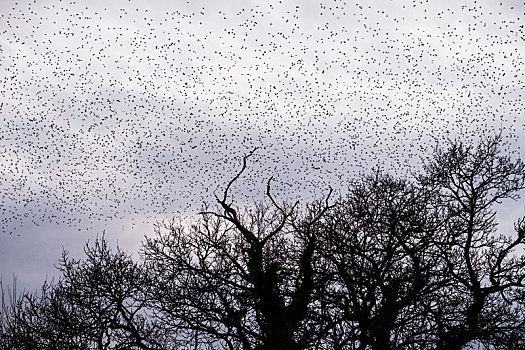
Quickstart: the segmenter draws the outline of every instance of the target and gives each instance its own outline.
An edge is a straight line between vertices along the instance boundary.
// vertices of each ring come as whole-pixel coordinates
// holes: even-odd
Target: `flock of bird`
[[[151,221],[197,211],[203,202],[214,203],[213,192],[219,193],[240,168],[243,155],[258,147],[232,191],[238,205],[263,198],[266,180],[273,175],[272,187],[278,200],[321,197],[330,186],[343,191],[351,179],[378,166],[397,174],[405,174],[438,144],[455,137],[474,142],[501,129],[512,151],[518,152],[525,135],[523,98],[525,61],[524,31],[525,5],[519,2],[486,3],[482,1],[323,1],[317,2],[287,1],[215,2],[195,1],[153,2],[136,0],[103,2],[47,1],[0,2],[0,226],[4,234],[22,235],[50,223],[90,231],[94,223],[133,220]]]

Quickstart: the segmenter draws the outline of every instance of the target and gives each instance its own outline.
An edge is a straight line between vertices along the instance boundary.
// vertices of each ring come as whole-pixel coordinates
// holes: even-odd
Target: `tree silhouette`
[[[155,299],[154,308],[160,312],[158,317],[174,321],[173,330],[188,340],[213,347],[233,349],[302,349],[313,346],[322,340],[324,320],[316,309],[323,292],[324,282],[318,279],[314,271],[315,253],[318,238],[316,225],[329,207],[328,202],[331,191],[325,200],[309,205],[303,213],[298,210],[298,203],[278,205],[270,193],[270,179],[267,184],[267,201],[260,203],[249,209],[241,210],[228,203],[228,191],[245,169],[248,156],[244,157],[242,170],[227,185],[222,198],[216,197],[222,211],[203,211],[199,222],[189,228],[173,223],[157,227],[156,236],[146,239],[142,252],[148,270],[153,274],[155,283]]]
[[[525,255],[515,256],[512,251],[525,243],[525,218],[519,219],[515,225],[516,235],[512,237],[498,232],[494,205],[505,199],[519,199],[519,191],[525,188],[525,166],[521,160],[513,161],[507,156],[501,155],[502,136],[497,136],[483,140],[476,148],[459,142],[452,143],[447,150],[437,149],[432,159],[424,165],[425,174],[420,177],[421,182],[436,189],[440,198],[440,203],[446,214],[440,236],[440,257],[446,268],[445,284],[433,296],[427,306],[437,331],[437,349],[460,349],[473,340],[491,342],[518,331],[522,334],[525,317],[522,309],[517,312],[516,303],[523,301],[519,295],[523,289],[525,277]]]
[[[137,260],[119,249],[110,248],[104,236],[85,246],[85,259],[75,260],[64,253],[59,263],[60,277],[57,282],[46,283],[38,293],[3,291],[0,315],[0,347],[8,349],[397,349],[466,349],[475,343],[497,349],[519,349],[525,346],[525,259],[522,252],[525,236],[525,216],[517,220],[514,233],[499,232],[496,220],[496,204],[507,199],[516,199],[525,185],[525,164],[502,154],[503,141],[500,134],[483,140],[476,147],[456,141],[437,149],[423,165],[421,173],[409,178],[396,178],[380,170],[350,182],[347,194],[334,198],[330,189],[325,198],[303,205],[275,200],[271,191],[271,177],[267,183],[265,200],[244,209],[234,205],[228,193],[247,168],[247,161],[255,150],[244,157],[242,168],[226,186],[214,207],[204,207],[198,219],[189,224],[173,221],[157,223],[154,235],[145,238]]]
[[[436,199],[433,192],[403,180],[397,180],[381,171],[351,184],[348,195],[337,202],[324,218],[322,228],[322,253],[328,264],[331,277],[332,304],[340,318],[338,348],[373,349],[405,348],[414,344],[423,345],[425,336],[415,331],[425,322],[424,311],[421,305],[424,296],[437,286],[432,278],[437,262],[435,242],[439,233],[439,212],[432,206]]]
[[[58,267],[62,278],[56,283],[45,283],[39,293],[23,293],[22,297],[12,298],[10,305],[4,301],[2,309],[3,331],[0,337],[8,345],[5,349],[161,349],[165,349],[169,339],[163,333],[162,326],[153,319],[147,317],[147,300],[151,284],[142,267],[120,250],[113,251],[107,244],[106,238],[100,237],[92,245],[86,244],[85,250],[86,258],[82,260],[70,259],[65,251]]]

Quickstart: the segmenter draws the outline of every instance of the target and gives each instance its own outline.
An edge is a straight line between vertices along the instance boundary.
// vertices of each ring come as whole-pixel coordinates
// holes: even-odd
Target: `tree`
[[[453,141],[447,149],[436,149],[433,157],[424,166],[424,174],[419,177],[420,183],[434,188],[440,197],[440,204],[446,214],[439,240],[440,258],[446,266],[446,279],[451,278],[430,299],[427,306],[437,333],[439,349],[460,349],[473,340],[478,340],[490,343],[513,332],[523,334],[525,317],[522,309],[516,313],[516,304],[520,301],[518,292],[523,290],[525,278],[525,256],[512,254],[525,240],[525,218],[519,219],[515,226],[515,237],[497,233],[496,211],[493,207],[503,199],[519,199],[519,191],[525,188],[525,166],[521,160],[512,161],[510,157],[501,155],[502,134],[484,140],[476,147]]]
[[[167,348],[169,338],[164,335],[162,327],[156,322],[147,316],[146,302],[150,283],[142,268],[120,249],[114,251],[107,245],[107,241],[103,238],[97,238],[93,245],[86,244],[85,251],[86,256],[85,260],[70,259],[65,251],[58,267],[62,278],[56,283],[45,283],[39,293],[24,292],[20,297],[12,298],[11,304],[3,303],[2,314],[3,331],[0,337],[12,350],[33,349],[97,349],[101,350],[118,349],[138,349],[147,350]]]
[[[244,157],[242,170],[228,183],[221,198],[215,197],[220,207],[217,211],[203,210],[200,221],[188,228],[174,223],[158,226],[154,237],[146,239],[142,252],[147,268],[154,276],[154,307],[159,318],[166,320],[183,339],[213,348],[244,349],[304,349],[319,343],[324,333],[324,321],[317,309],[323,292],[324,282],[318,279],[314,271],[314,257],[318,238],[316,226],[327,209],[329,194],[325,200],[308,206],[301,214],[296,203],[277,204],[270,192],[271,177],[267,184],[267,201],[256,204],[253,208],[242,211],[228,203],[228,191],[245,169],[248,156]]]
[[[513,234],[499,233],[495,215],[495,205],[504,199],[516,199],[525,185],[525,164],[501,154],[502,138],[497,134],[474,147],[454,141],[444,148],[438,148],[423,165],[422,172],[412,178],[397,178],[379,171],[351,182],[347,193],[332,200],[330,190],[326,197],[302,206],[297,202],[277,202],[271,192],[271,177],[267,183],[265,200],[245,208],[235,206],[229,196],[230,189],[246,169],[248,159],[255,150],[244,157],[242,168],[226,186],[215,207],[204,206],[199,218],[188,225],[173,221],[156,224],[154,236],[145,238],[137,261],[119,249],[111,249],[103,236],[85,247],[85,259],[72,259],[65,252],[59,263],[60,277],[57,282],[46,283],[39,293],[10,293],[10,303],[3,301],[0,313],[0,347],[12,349],[290,349],[429,349],[465,349],[476,343],[495,349],[519,349],[525,346],[525,257],[522,252],[525,238],[525,217],[517,220]]]
[[[352,183],[346,196],[339,199],[323,218],[321,250],[329,268],[332,305],[339,317],[339,341],[333,346],[337,348],[366,349],[405,349],[412,345],[422,349],[426,342],[426,336],[416,331],[425,326],[424,310],[421,305],[424,296],[435,288],[436,281],[431,278],[437,264],[435,241],[438,234],[439,214],[433,206],[436,199],[433,192],[404,180],[399,180],[381,172]]]

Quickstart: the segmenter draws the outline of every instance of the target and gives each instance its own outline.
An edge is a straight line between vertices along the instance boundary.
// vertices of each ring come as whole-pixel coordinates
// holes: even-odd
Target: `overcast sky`
[[[378,167],[402,175],[415,168],[436,144],[457,136],[470,143],[501,129],[509,144],[509,151],[520,157],[525,135],[523,98],[525,62],[524,1],[244,1],[21,1],[0,0],[0,273],[5,283],[17,276],[20,288],[36,289],[53,272],[63,247],[79,258],[85,241],[105,231],[109,240],[135,252],[143,235],[152,233],[154,221],[195,214],[203,202],[213,203],[213,191],[220,191],[240,168],[242,155],[259,146],[234,190],[239,205],[264,197],[261,185],[272,175],[275,194],[280,200],[300,198],[304,201],[326,193],[329,185],[343,193],[350,178]],[[508,204],[500,217],[506,230],[524,211],[524,200]]]

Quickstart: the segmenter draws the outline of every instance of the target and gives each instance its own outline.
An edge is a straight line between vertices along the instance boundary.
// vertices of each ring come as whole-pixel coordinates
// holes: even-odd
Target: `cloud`
[[[29,274],[31,264],[48,259],[62,243],[67,231],[72,245],[83,246],[86,229],[91,236],[108,227],[115,228],[111,235],[122,235],[134,225],[152,228],[154,220],[197,211],[204,201],[213,202],[213,196],[239,170],[242,156],[258,145],[248,169],[233,189],[240,204],[263,196],[266,179],[275,176],[273,187],[280,199],[320,197],[329,185],[344,191],[349,178],[379,166],[401,175],[413,170],[434,145],[450,137],[474,141],[501,128],[510,141],[510,149],[519,152],[524,137],[523,108],[523,4],[516,2],[377,2],[256,1],[155,3],[134,0],[81,3],[60,1],[0,2],[0,81],[0,150],[3,208],[2,215],[4,252],[20,250],[33,237],[49,237],[35,241],[42,245],[18,271]],[[15,270],[14,255],[2,255],[2,276]],[[7,232],[19,233],[22,238],[7,237]]]

